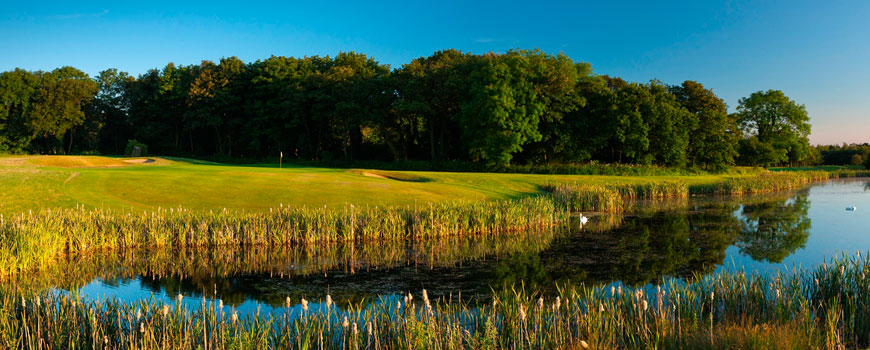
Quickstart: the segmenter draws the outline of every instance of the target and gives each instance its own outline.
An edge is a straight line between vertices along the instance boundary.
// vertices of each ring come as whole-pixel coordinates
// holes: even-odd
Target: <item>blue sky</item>
[[[299,2],[260,3],[252,1],[227,4],[218,2],[85,2],[20,1],[4,3],[0,11],[0,70],[20,68],[48,70],[68,64],[92,74],[111,67],[137,74],[169,63],[190,64],[234,55],[248,62],[274,55],[294,56],[333,55],[341,51],[360,51],[394,67],[441,49],[454,48],[475,53],[538,48],[551,53],[562,52],[576,60],[590,62],[596,73],[618,76],[631,81],[646,81],[655,78],[674,85],[687,79],[696,80],[713,89],[733,110],[739,98],[761,89],[779,89],[808,108],[813,123],[812,143],[870,142],[870,1],[698,1],[501,2],[447,1],[403,2]]]

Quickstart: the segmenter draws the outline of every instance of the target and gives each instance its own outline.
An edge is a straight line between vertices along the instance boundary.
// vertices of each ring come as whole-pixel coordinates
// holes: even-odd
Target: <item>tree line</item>
[[[459,161],[502,167],[511,164],[536,164],[594,162],[688,167],[721,168],[736,164],[762,165],[803,164],[817,161],[817,151],[808,145],[810,126],[806,109],[777,90],[760,91],[740,100],[735,113],[728,114],[725,102],[697,81],[671,86],[655,80],[643,84],[593,73],[590,64],[532,49],[475,55],[451,49],[434,53],[393,69],[361,53],[347,52],[331,57],[271,57],[246,64],[235,56],[193,65],[167,65],[135,77],[111,68],[92,78],[70,66],[47,72],[18,69],[0,73],[0,153],[87,153],[122,154],[129,140],[145,143],[153,154],[261,158],[282,153],[287,157],[310,160]]]

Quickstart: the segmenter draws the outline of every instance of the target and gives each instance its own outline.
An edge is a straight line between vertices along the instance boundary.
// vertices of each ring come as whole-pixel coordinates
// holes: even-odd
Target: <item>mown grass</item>
[[[657,288],[631,289],[562,285],[557,295],[541,295],[518,286],[494,293],[490,300],[482,303],[454,298],[430,300],[425,291],[399,299],[382,297],[359,303],[336,305],[329,295],[286,300],[285,307],[270,315],[241,315],[218,300],[203,298],[197,307],[186,307],[181,303],[91,301],[63,293],[19,294],[5,285],[0,288],[0,347],[21,349],[64,348],[159,349],[591,349],[721,349],[729,348],[808,349],[860,348],[870,345],[870,270],[870,260],[865,256],[838,257],[814,269],[750,275],[740,272],[728,272],[706,277],[690,284],[670,280]]]
[[[80,204],[86,207],[133,211],[182,206],[191,209],[219,210],[225,208],[265,211],[274,206],[341,207],[347,204],[378,206],[404,206],[454,200],[504,200],[543,194],[541,187],[549,183],[581,183],[589,185],[625,185],[677,181],[689,184],[715,182],[730,177],[749,177],[755,173],[725,175],[665,173],[639,176],[475,173],[408,171],[383,171],[360,169],[325,168],[309,165],[286,165],[281,170],[274,164],[239,166],[176,158],[150,157],[156,162],[141,164],[123,162],[124,158],[64,156],[28,156],[24,157],[0,157],[0,213],[11,213],[48,208],[70,208]]]

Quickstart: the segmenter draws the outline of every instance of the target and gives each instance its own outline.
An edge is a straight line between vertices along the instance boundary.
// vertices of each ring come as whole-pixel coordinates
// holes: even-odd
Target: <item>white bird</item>
[[[850,206],[845,209],[848,211],[856,211],[857,208],[854,206]]]
[[[588,218],[580,214],[580,221],[581,225],[585,225],[588,221]]]

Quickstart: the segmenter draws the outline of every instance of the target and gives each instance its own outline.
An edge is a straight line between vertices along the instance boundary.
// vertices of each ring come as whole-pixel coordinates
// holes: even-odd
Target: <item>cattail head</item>
[[[167,305],[163,305],[162,309],[162,313],[165,318],[168,315],[169,311],[169,306]]]
[[[141,324],[140,322],[140,330],[139,328],[140,333],[144,333],[145,332],[144,323],[143,321]]]
[[[561,300],[559,296],[558,295],[555,299],[555,307],[557,310],[561,308]]]
[[[519,316],[522,322],[526,320],[526,315],[525,308],[524,306],[520,306],[519,311]]]
[[[603,303],[601,303],[599,307],[599,312],[603,313],[605,309],[605,307]]]
[[[26,308],[26,300],[23,296],[21,299],[22,308]]]
[[[344,316],[342,324],[343,327],[346,328],[349,326],[349,321],[347,316]]]
[[[582,340],[579,342],[580,346],[584,349],[587,349],[588,347],[588,343],[586,341]]]
[[[137,308],[136,315],[136,320],[138,321],[140,320],[142,315],[141,310],[142,309]]]
[[[357,323],[353,323],[352,326],[354,336],[355,335],[359,334],[358,333],[358,327]]]
[[[544,301],[542,297],[539,297],[537,305],[539,311],[543,309],[544,303]]]
[[[305,298],[301,299],[301,303],[303,311],[308,311],[308,302]]]
[[[711,291],[710,294],[710,299],[711,301],[714,300],[715,295],[714,291]]]
[[[642,307],[643,311],[647,311],[648,307],[648,303],[646,299],[642,300]]]
[[[35,302],[36,300],[36,306],[39,307],[41,306],[41,300],[40,296],[36,296]]]
[[[219,307],[221,310],[224,306],[223,301],[221,300],[219,300],[218,308]]]
[[[236,311],[234,309],[231,316],[231,321],[234,323],[238,321],[238,315]]]
[[[285,302],[285,307],[288,308],[292,305],[291,302],[290,298],[288,297],[286,297]]]
[[[177,297],[178,304],[179,303],[181,303],[183,299],[183,295],[182,294],[178,294]]]
[[[371,336],[373,331],[372,329],[372,325],[370,321],[366,323],[367,332],[369,336]]]
[[[331,306],[333,302],[333,301],[330,295],[328,294],[327,293],[326,300],[326,306],[328,310]]]

